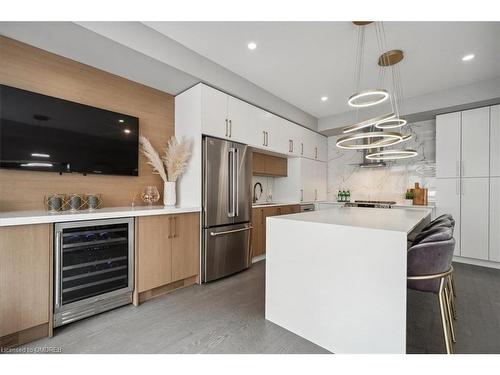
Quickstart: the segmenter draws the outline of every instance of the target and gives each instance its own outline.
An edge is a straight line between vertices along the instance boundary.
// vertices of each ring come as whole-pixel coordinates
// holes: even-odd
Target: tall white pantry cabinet
[[[496,262],[500,262],[500,105],[440,115],[436,116],[436,214],[451,213],[456,221],[455,232],[456,246],[455,255],[465,261]],[[496,268],[499,264],[490,264]]]

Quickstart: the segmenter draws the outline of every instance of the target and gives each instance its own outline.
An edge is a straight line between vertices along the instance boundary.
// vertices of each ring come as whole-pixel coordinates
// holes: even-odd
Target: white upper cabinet
[[[201,85],[202,92],[201,103],[202,132],[205,134],[221,138],[229,138],[228,109],[228,95],[222,92],[205,85]]]
[[[462,177],[489,177],[489,136],[490,124],[489,117],[490,107],[484,107],[462,112],[462,156],[461,173]]]
[[[247,144],[253,147],[291,156],[301,156],[311,159],[326,161],[327,155],[326,147],[327,142],[326,137],[278,116],[203,84],[195,87],[201,90],[201,126],[203,134],[236,141]]]
[[[262,128],[262,123],[266,112],[257,107],[252,106],[245,102],[236,98],[229,96],[228,99],[228,138],[235,141],[244,143],[255,147],[259,147],[263,145]]]
[[[490,107],[490,176],[500,177],[500,105]]]
[[[460,177],[460,171],[461,125],[461,113],[457,112],[436,116],[436,177],[441,178]]]

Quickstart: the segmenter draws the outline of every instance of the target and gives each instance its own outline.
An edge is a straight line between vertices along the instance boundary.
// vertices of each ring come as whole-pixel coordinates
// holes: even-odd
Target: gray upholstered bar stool
[[[438,237],[436,234],[433,238],[438,240],[432,242],[422,241],[418,244],[413,245],[408,252],[407,275],[407,286],[410,289],[437,294],[439,303],[441,319],[446,351],[449,354],[453,353],[453,343],[455,339],[450,302],[450,293],[448,280],[448,276],[453,272],[452,261],[453,253],[455,245],[455,241],[451,235],[451,230],[444,228]]]
[[[408,246],[410,247],[419,243],[425,238],[428,242],[433,241],[433,237],[440,231],[439,228],[444,227],[450,228],[452,236],[454,231],[455,221],[452,216],[448,214],[445,214],[440,216],[434,220],[425,227],[422,230]],[[449,289],[450,291],[451,309],[453,317],[456,321],[457,317],[457,313],[455,300],[457,295],[456,292],[456,288],[454,280],[454,273],[452,272],[448,277]]]

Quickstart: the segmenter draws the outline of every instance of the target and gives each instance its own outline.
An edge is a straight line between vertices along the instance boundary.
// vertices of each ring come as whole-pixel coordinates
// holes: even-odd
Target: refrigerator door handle
[[[247,227],[239,229],[226,231],[220,232],[210,232],[210,236],[214,237],[222,235],[230,234],[239,232],[246,231],[253,229],[252,225]]]
[[[235,217],[235,160],[236,148],[229,148],[229,179],[228,183],[229,183],[228,195],[229,203],[229,208],[228,217]]]
[[[234,148],[233,163],[233,205],[236,218],[239,214],[239,177],[240,179],[239,172],[239,154],[238,149]]]

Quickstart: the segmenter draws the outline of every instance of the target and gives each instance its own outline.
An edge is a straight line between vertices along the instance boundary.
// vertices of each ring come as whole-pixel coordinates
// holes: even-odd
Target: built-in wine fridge
[[[54,327],[59,326],[127,304],[131,303],[133,286],[133,251],[134,245],[133,218],[72,222],[55,224],[54,245]]]

